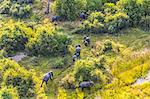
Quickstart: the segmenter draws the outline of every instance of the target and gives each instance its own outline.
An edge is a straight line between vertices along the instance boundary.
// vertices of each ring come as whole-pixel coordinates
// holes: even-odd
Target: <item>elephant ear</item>
[[[52,78],[53,76],[53,72],[51,72]]]
[[[51,71],[48,73],[52,76],[53,76],[53,72]]]
[[[92,86],[94,84],[94,82],[90,80],[91,81],[89,81]]]

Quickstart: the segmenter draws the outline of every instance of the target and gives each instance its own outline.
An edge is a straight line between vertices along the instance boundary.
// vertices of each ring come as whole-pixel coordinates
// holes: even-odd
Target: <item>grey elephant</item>
[[[41,88],[44,82],[47,84],[49,79],[51,79],[52,81],[53,77],[53,72],[51,71],[47,73],[46,73],[43,78],[41,86]]]
[[[87,81],[83,82],[79,84],[79,88],[82,88],[82,90],[85,88],[91,88],[89,87],[94,86],[94,82],[92,81]]]

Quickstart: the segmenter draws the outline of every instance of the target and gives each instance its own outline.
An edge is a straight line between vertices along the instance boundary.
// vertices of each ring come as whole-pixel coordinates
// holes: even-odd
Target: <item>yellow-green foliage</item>
[[[34,4],[35,0],[22,0],[24,1],[18,0],[13,0],[15,1],[9,0],[1,0],[0,3],[1,3],[0,8],[0,14],[7,14],[16,18],[25,18],[29,17],[32,11],[33,6],[33,2]]]
[[[75,88],[75,78],[73,74],[68,74],[61,80],[60,84],[61,82],[61,85],[65,88],[69,88],[67,89],[71,88]]]
[[[80,60],[76,62],[74,66],[74,69],[76,81],[81,81],[79,82],[89,80],[92,78],[91,73],[92,70],[94,70],[94,62],[89,60]]]
[[[8,87],[4,87],[0,89],[0,98],[3,99],[19,99],[18,90],[17,92],[16,88],[11,87],[7,88]]]
[[[138,78],[143,77],[145,76],[150,69],[149,63],[150,64],[149,58],[150,53],[149,49],[145,49],[137,52],[133,52],[129,54],[126,56],[121,57],[117,58],[116,62],[114,63],[112,67],[112,71],[114,78],[112,82],[104,87],[104,89],[99,92],[97,92],[101,94],[102,98],[113,99],[131,99],[129,98],[137,99],[141,99],[143,98],[148,99],[149,95],[149,90],[150,84],[149,82],[141,84],[134,85],[134,83]]]
[[[137,52],[133,52],[132,54],[128,55],[127,55],[123,58],[120,57],[120,60],[119,57],[115,63],[114,63],[112,67],[114,68],[112,68],[112,72],[115,76],[116,75],[122,72],[129,70],[131,70],[131,69],[136,67],[137,66],[143,65],[148,63],[146,62],[148,62],[150,57],[149,58],[150,52],[147,48],[147,50],[145,50]]]
[[[52,53],[56,55],[57,54],[62,54],[67,53],[67,45],[70,44],[70,40],[67,35],[62,34],[64,33],[59,33],[56,31],[54,26],[50,23],[48,19],[45,19],[41,24],[37,24],[34,26],[27,24],[24,22],[16,21],[18,22],[11,20],[8,22],[2,22],[0,25],[1,25],[0,34],[0,48],[3,49],[4,49],[10,54],[17,51],[21,51],[26,49],[26,51],[30,54],[34,54],[34,55],[38,54],[45,55],[52,54]]]
[[[87,33],[85,32],[98,33],[116,33],[122,29],[127,28],[129,25],[129,18],[127,14],[126,13],[126,12],[121,11],[119,7],[112,3],[106,3],[103,8],[104,9],[103,13],[101,12],[94,12],[89,15],[87,20],[84,21],[80,31],[79,32],[83,33],[83,32]]]
[[[15,51],[13,50],[19,51],[25,49],[25,45],[27,42],[29,37],[30,39],[34,34],[34,33],[31,28],[28,28],[26,24],[22,22],[17,21],[17,22],[12,21],[14,20],[9,20],[8,22],[4,22],[0,23],[1,24],[0,33],[0,47],[2,48],[6,48],[4,49],[8,52]]]
[[[111,78],[111,74],[110,68],[111,70],[111,65],[115,60],[115,59],[117,56],[117,54],[122,55],[122,53],[125,48],[126,47],[118,43],[116,43],[110,40],[105,40],[102,42],[96,42],[93,47],[90,51],[88,50],[82,50],[82,54],[81,54],[82,59],[76,61],[74,65],[73,66],[73,70],[69,72],[72,74],[67,74],[60,82],[63,87],[66,88],[74,88],[74,86],[78,86],[79,83],[83,81],[87,81],[91,80],[95,82],[95,83],[98,82],[101,86],[106,84],[106,83],[110,82]],[[82,56],[83,53],[84,56]]]
[[[57,99],[67,99],[67,94],[65,89],[61,88],[59,88],[58,91]]]
[[[0,59],[4,58],[6,55],[7,54],[5,50],[1,49],[3,50],[0,50]]]
[[[109,89],[103,90],[100,92],[102,97],[102,98],[113,99],[144,99],[142,98],[147,99],[149,99],[149,95],[150,95],[149,93],[150,89],[149,91],[150,87],[150,83],[145,83],[141,85],[132,86],[128,86],[120,87],[116,86],[116,88]]]
[[[78,99],[84,99],[84,92],[80,91],[81,90],[76,89],[76,91]]]
[[[107,15],[115,14],[117,12],[115,11],[119,11],[119,8],[117,6],[116,7],[114,3],[105,3],[103,7],[104,11]]]
[[[91,49],[91,53],[95,56],[99,56],[105,53],[109,52],[113,52],[119,54],[123,54],[123,52],[125,48],[125,46],[123,45],[110,40],[105,40],[102,42],[97,41],[94,45],[93,49]]]
[[[129,17],[130,25],[133,25],[131,26],[136,25],[137,25],[146,12],[144,9],[144,2],[148,0],[121,0],[117,2],[117,6],[124,12],[126,12]],[[139,13],[136,12],[137,10],[138,12]]]
[[[149,64],[150,62],[146,63],[145,63],[139,66],[137,66],[132,69],[122,73],[118,75],[118,78],[124,82],[126,84],[130,84],[136,81],[137,78],[141,78],[140,77],[145,75],[150,68]]]
[[[104,93],[101,94],[101,98],[102,97],[105,99],[105,98],[108,99],[133,99],[131,98],[136,99],[137,97],[133,95],[129,92],[124,91],[124,89],[122,88],[117,88],[115,89],[110,89],[102,92]]]
[[[42,96],[46,98],[45,93],[43,88],[40,88],[41,80],[41,75],[37,75],[35,71],[33,70],[26,70],[26,69],[22,67],[14,61],[7,59],[1,59],[0,62],[0,74],[2,78],[1,83],[0,81],[1,86],[9,88],[11,86],[12,86],[18,90],[19,97],[41,97],[41,96],[42,94],[45,96]]]

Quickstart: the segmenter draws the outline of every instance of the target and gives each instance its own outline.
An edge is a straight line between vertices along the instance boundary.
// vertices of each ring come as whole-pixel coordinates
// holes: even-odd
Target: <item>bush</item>
[[[56,69],[60,69],[65,67],[68,66],[69,62],[68,59],[69,61],[68,57],[64,57],[62,58],[61,56],[60,58],[56,58],[58,59],[50,65],[52,65],[52,68]]]
[[[3,14],[9,14],[10,5],[10,1],[2,1],[1,4],[0,9],[0,13]]]
[[[62,17],[66,20],[75,20],[76,18],[79,14],[83,8],[84,6],[84,2],[81,0],[56,0],[54,3],[52,10],[53,8],[53,12]]]
[[[134,70],[139,69],[136,71],[140,71],[141,69],[145,71],[146,69],[143,68],[150,68],[148,67],[150,66],[146,64],[149,64],[149,60],[148,62],[150,53],[149,49],[148,51],[141,50],[143,51],[134,52],[136,53],[130,53],[129,55],[125,55],[122,59],[121,56],[115,63],[114,65],[113,63],[112,74],[117,75],[121,74],[125,72],[127,73],[130,69],[131,75],[133,73],[136,77],[136,73],[134,73],[133,72],[132,69]],[[143,71],[139,72],[140,73]],[[148,70],[150,69],[147,69]]]
[[[93,23],[91,23],[88,21],[84,21],[84,25],[82,27],[79,31],[79,32],[84,33],[90,32],[91,33],[102,33],[104,30],[104,24],[99,22],[98,20],[94,20]]]
[[[92,72],[90,71],[94,70],[94,63],[92,61],[86,60],[79,60],[81,61],[77,61],[74,66],[75,68],[74,73],[75,71],[75,75],[76,81],[82,82],[83,81],[88,81],[92,79],[92,73],[91,75]]]
[[[117,7],[118,6],[125,12],[126,12],[129,17],[131,26],[134,26],[138,24],[144,14],[143,9],[141,5],[141,4],[138,3],[138,0],[121,0],[117,3]]]
[[[57,99],[67,99],[67,94],[66,90],[62,88],[58,88],[58,92]]]
[[[34,2],[34,0],[25,0],[21,1],[23,0],[17,1],[10,1],[12,0],[5,1],[5,0],[1,2],[3,4],[0,6],[0,10],[1,12],[0,13],[3,14],[7,14],[12,16],[16,18],[25,18],[29,17],[29,16],[31,13],[32,9],[32,5]]]
[[[143,0],[142,5],[142,6],[144,9],[145,17],[146,15],[150,16],[150,9],[149,11],[150,7],[149,4],[150,6],[150,0]]]
[[[32,54],[35,55],[39,55],[37,54],[44,55],[64,55],[66,54],[68,49],[67,50],[67,46],[71,43],[70,37],[69,39],[68,36],[64,34],[60,33],[57,33],[53,27],[53,25],[51,24],[42,24],[38,26],[37,27],[35,34],[36,36],[35,38],[31,38],[27,46],[28,47],[28,51],[32,56]]]
[[[105,16],[103,13],[99,12],[94,12],[90,14],[88,18],[89,21],[93,23],[95,21],[93,20],[98,20],[98,22],[104,22]]]
[[[103,42],[99,42],[99,41],[95,43],[92,50],[91,51],[93,55],[97,57],[100,56],[102,57],[100,59],[102,62],[105,61],[105,57],[101,56],[101,55],[105,54],[106,55],[108,53],[115,55],[116,54],[124,54],[121,52],[123,52],[125,48],[126,47],[122,45],[113,41],[109,40],[104,40]]]
[[[39,90],[41,79],[38,79],[42,77],[41,76],[36,74],[34,70],[30,71],[32,70],[27,70],[25,69],[15,62],[8,59],[1,59],[0,62],[0,73],[2,76],[2,82],[1,84],[5,87],[9,88],[11,86],[14,88],[16,88],[18,92],[19,97],[30,97],[28,98],[32,97],[37,96],[37,97],[41,95],[41,94],[45,94],[43,88],[40,88]]]
[[[150,16],[145,16],[147,17],[143,17],[140,22],[139,24],[142,29],[148,31],[150,31]]]
[[[143,64],[135,67],[129,70],[124,72],[119,75],[118,74],[118,78],[124,82],[124,83],[128,85],[129,84],[130,84],[134,83],[137,79],[145,75],[148,71],[150,67],[148,64],[149,64],[149,62],[144,64]]]
[[[103,51],[106,52],[113,51],[112,42],[108,40],[107,39],[104,43],[104,46]]]
[[[106,70],[105,71],[106,64],[105,60],[102,58],[99,59],[95,58],[91,58],[93,59],[89,58],[91,59],[80,60],[76,62],[75,61],[74,67],[73,74],[69,75],[66,75],[66,77],[62,79],[62,84],[64,87],[71,88],[77,84],[84,81],[89,81],[91,80],[95,82],[99,82],[101,84],[106,84],[107,81],[108,83],[109,79],[107,78],[110,78],[106,76],[106,74],[110,74],[105,72]],[[91,61],[92,60],[94,61]]]
[[[14,88],[10,87],[11,88],[7,88],[5,87],[1,89],[0,92],[0,98],[3,99],[19,99],[18,91]]]
[[[100,83],[102,85],[107,83],[108,81],[107,77],[108,78],[102,71],[100,71],[102,70],[96,69],[92,71],[92,80],[91,78],[92,81]]]
[[[68,36],[64,34],[60,33],[57,32],[52,24],[48,22],[48,23],[36,24],[38,25],[32,26],[30,23],[29,25],[23,22],[15,22],[11,20],[10,22],[6,23],[7,22],[2,23],[2,27],[0,30],[1,34],[0,35],[0,49],[2,49],[4,48],[9,55],[13,54],[18,51],[25,51],[25,50],[31,55],[38,55],[36,54],[45,55],[50,55],[48,54],[55,55],[63,55],[67,53],[68,51],[67,47],[71,42],[70,38],[68,38]]]
[[[103,5],[103,0],[86,0],[86,11],[91,11],[100,10],[102,5]]]
[[[27,35],[28,31],[25,30],[28,29],[26,25],[23,23],[19,22],[13,23],[15,22],[11,21],[7,23],[3,23],[2,25],[3,25],[1,29],[0,30],[1,34],[0,35],[0,48],[2,49],[4,48],[7,53],[8,51],[8,54],[12,54],[17,51],[21,51],[25,49],[25,46],[28,41],[28,36],[32,33],[28,34]]]
[[[95,67],[103,70],[103,68],[104,70],[106,65],[106,61],[105,57],[100,57],[97,61],[99,62],[95,62]]]
[[[116,3],[120,0],[103,0],[103,2],[108,3]]]
[[[105,21],[106,31],[109,33],[116,33],[121,30],[127,28],[129,26],[128,17],[126,14],[122,13],[119,13],[115,14],[111,16],[106,16]]]
[[[71,89],[75,88],[75,78],[73,74],[68,74],[61,80],[60,84],[61,82],[61,86],[65,87],[63,88]]]
[[[3,49],[1,50],[0,51],[0,59],[2,59],[7,56],[7,54],[5,50]]]
[[[105,3],[103,7],[104,12],[106,15],[115,14],[118,10],[119,12],[119,8],[113,3]]]
[[[100,12],[94,12],[90,14],[87,20],[84,21],[82,26],[80,31],[80,29],[79,28],[79,32],[84,33],[82,32],[86,33],[88,32],[95,33],[100,33],[104,31],[104,24],[102,23],[104,20],[104,14]]]
[[[95,12],[91,13],[86,21],[84,21],[80,29],[79,29],[75,32],[84,33],[90,32],[93,33],[112,33],[112,34],[116,33],[121,30],[127,28],[129,25],[129,18],[127,14],[120,11],[118,7],[112,3],[106,3],[104,6],[104,13],[100,12]]]

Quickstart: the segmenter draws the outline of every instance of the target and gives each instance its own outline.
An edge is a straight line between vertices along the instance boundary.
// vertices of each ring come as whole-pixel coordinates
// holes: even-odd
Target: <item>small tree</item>
[[[85,6],[85,4],[84,0],[83,1],[81,0],[56,0],[54,3],[53,8],[53,12],[58,15],[62,17],[66,20],[75,20],[76,19],[78,15]]]
[[[129,17],[130,22],[131,26],[134,26],[138,24],[144,14],[143,10],[141,5],[137,3],[137,0],[121,0],[117,3],[117,7],[118,6],[125,12],[126,12]]]

